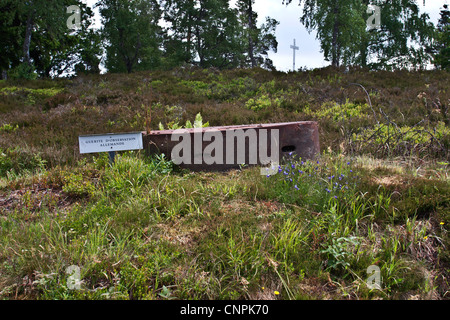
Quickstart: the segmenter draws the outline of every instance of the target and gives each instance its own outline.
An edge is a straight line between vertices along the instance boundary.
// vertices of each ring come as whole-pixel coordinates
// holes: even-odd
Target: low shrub
[[[0,177],[5,176],[9,173],[19,175],[25,172],[29,171],[33,171],[45,169],[46,165],[46,161],[42,159],[39,153],[32,153],[32,152],[19,147],[14,148],[0,149]]]

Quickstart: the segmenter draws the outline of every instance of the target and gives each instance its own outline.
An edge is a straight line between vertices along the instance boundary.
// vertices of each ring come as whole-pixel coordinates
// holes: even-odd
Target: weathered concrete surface
[[[265,129],[267,136],[267,145],[268,155],[271,155],[272,139],[273,130],[278,129],[279,144],[278,149],[280,160],[291,152],[299,156],[303,159],[312,159],[320,152],[318,126],[317,122],[309,121],[301,121],[299,122],[276,123],[270,124],[244,125],[229,126],[209,127],[198,129],[187,129],[183,132],[190,136],[191,146],[191,159],[190,164],[182,163],[181,167],[196,171],[220,171],[239,167],[242,163],[226,163],[226,154],[233,149],[235,160],[237,152],[245,152],[245,164],[255,164],[254,162],[250,163],[250,157],[249,152],[253,152],[255,149],[259,151],[259,145],[261,129]],[[194,155],[194,133],[204,133],[208,131],[219,131],[223,137],[223,160],[222,164],[208,164],[203,160],[199,163],[195,163]],[[173,130],[161,130],[159,131],[151,131],[150,134],[143,133],[143,146],[147,153],[163,153],[169,158],[171,158],[173,148],[182,140],[171,141],[171,137],[177,131]],[[258,142],[255,147],[255,140],[250,147],[249,143],[249,139],[245,139],[245,150],[241,145],[238,151],[238,143],[234,143],[234,149],[226,148],[226,136],[229,131],[235,132],[240,129],[245,132],[249,129],[256,132]],[[205,147],[211,144],[211,141],[205,141],[196,139],[197,143],[201,142],[201,150],[204,151]],[[259,156],[256,164],[261,164]]]

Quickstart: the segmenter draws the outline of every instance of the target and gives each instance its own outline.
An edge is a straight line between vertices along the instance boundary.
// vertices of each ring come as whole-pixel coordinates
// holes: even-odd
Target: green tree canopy
[[[255,0],[239,0],[236,8],[231,8],[228,0],[166,0],[164,6],[164,19],[170,24],[167,28],[168,39],[165,43],[166,55],[172,62],[177,61],[194,64],[204,67],[230,68],[239,67],[272,66],[272,62],[267,57],[269,50],[276,50],[277,46],[275,35],[275,29],[278,22],[273,19],[267,18],[265,23],[257,27],[257,14],[252,8]]]
[[[45,77],[62,74],[73,71],[74,61],[82,62],[84,58],[80,53],[82,43],[93,32],[86,32],[90,25],[93,12],[81,0],[28,0],[22,1],[0,0],[0,11],[2,36],[0,42],[4,49],[0,62],[2,70],[8,70],[11,75],[18,77],[29,77],[34,74]],[[66,10],[71,4],[80,8],[81,22],[80,28],[74,31],[67,27],[68,14]],[[99,54],[99,47],[91,47],[92,51]],[[92,60],[91,65],[96,62]]]
[[[370,15],[367,11],[369,0],[299,0],[299,4],[303,4],[303,12],[300,19],[309,32],[315,30],[326,60],[331,61],[333,66],[356,64],[364,67],[368,66],[375,69],[386,69],[410,67],[419,68],[424,66],[431,60],[425,49],[430,42],[432,38],[434,28],[427,14],[420,14],[416,0],[374,0],[369,3],[378,6],[380,10],[381,22],[378,28],[370,30],[365,24]],[[284,0],[283,3],[290,4],[293,0]]]
[[[164,18],[169,24],[167,31],[170,36],[171,41],[168,42],[167,51],[167,55],[174,57],[186,63],[196,64],[202,67],[207,67],[230,68],[238,66],[242,57],[242,40],[239,35],[241,34],[237,10],[229,7],[229,0],[166,0],[164,8]]]
[[[434,59],[434,63],[437,68],[444,69],[450,69],[450,13],[448,5],[444,5],[440,13],[440,19],[439,19],[435,36],[434,48],[433,52],[435,53]]]
[[[257,67],[255,66],[265,67],[269,69],[273,69],[273,63],[268,57],[268,53],[271,49],[276,53],[278,44],[275,34],[276,26],[280,23],[276,20],[266,16],[266,22],[259,27],[258,28],[257,23],[258,14],[253,10],[253,6],[256,0],[238,0],[237,5],[239,12],[239,16],[242,29],[242,40],[243,60],[241,64],[243,66]]]
[[[109,72],[131,72],[135,70],[146,70],[158,67],[160,65],[161,53],[160,47],[162,42],[162,30],[158,23],[161,16],[161,10],[159,4],[156,0],[100,0],[98,4],[102,18],[103,26],[101,31],[103,39],[105,43],[106,57],[105,65]]]

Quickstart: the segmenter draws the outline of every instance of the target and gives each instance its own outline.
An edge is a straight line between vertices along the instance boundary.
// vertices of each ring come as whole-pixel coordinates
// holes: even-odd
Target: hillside
[[[288,73],[251,69],[220,71],[213,69],[179,68],[174,70],[85,76],[69,79],[14,81],[0,80],[0,298],[7,299],[428,299],[448,299],[450,262],[448,226],[450,222],[449,153],[450,74],[444,71],[369,71],[357,68],[347,70],[329,68]],[[79,155],[78,136],[84,134],[152,130],[177,127],[194,120],[198,113],[210,126],[316,120],[320,128],[321,157],[315,162],[295,158],[289,159],[274,176],[260,175],[259,168],[250,167],[224,172],[190,172],[176,167],[163,156],[147,156],[141,152],[121,152],[111,166],[105,154]],[[366,282],[370,265],[378,267],[381,274],[381,289],[370,289]],[[82,284],[74,290],[66,271],[69,266],[77,266]]]

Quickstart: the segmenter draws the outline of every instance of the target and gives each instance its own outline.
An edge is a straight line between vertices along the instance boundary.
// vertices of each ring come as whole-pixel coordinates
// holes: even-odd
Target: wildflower
[[[337,199],[338,198],[335,194],[334,198]]]
[[[291,166],[294,170],[295,168],[295,164],[292,164]]]
[[[264,288],[266,287],[261,287],[262,290],[266,289]]]
[[[440,225],[444,225],[444,222],[440,222]]]
[[[277,295],[281,294],[277,291],[274,291],[275,296],[276,295]]]
[[[326,190],[329,194],[331,191],[331,189],[330,191],[327,187]]]
[[[294,187],[296,190],[300,190],[299,189],[297,185],[294,185]]]
[[[426,236],[422,239],[427,240],[428,236]]]
[[[347,162],[347,165],[350,165],[350,162]]]

